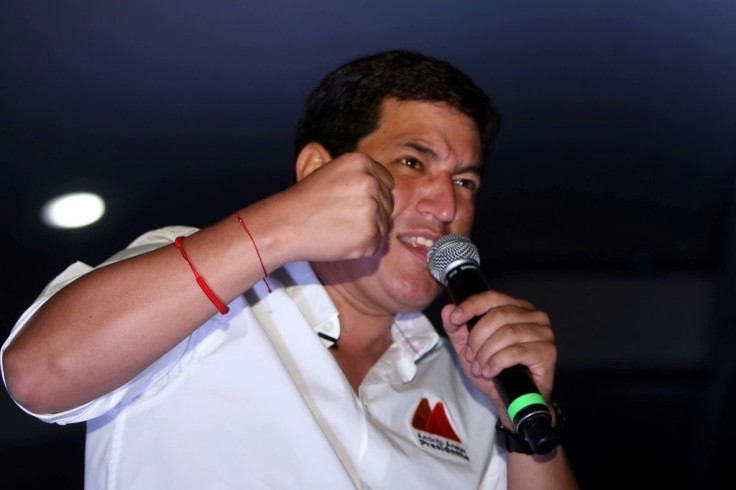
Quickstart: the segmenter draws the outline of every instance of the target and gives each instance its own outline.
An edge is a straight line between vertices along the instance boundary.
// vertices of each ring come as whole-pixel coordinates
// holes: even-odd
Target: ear
[[[329,153],[320,143],[315,142],[311,142],[304,146],[299,153],[296,160],[296,181],[298,182],[332,159]]]

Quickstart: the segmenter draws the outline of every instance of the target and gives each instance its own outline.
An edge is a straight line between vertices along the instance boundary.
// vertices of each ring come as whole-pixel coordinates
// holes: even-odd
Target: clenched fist
[[[347,153],[333,160],[319,148],[303,150],[297,162],[297,184],[273,197],[278,200],[279,225],[287,228],[287,234],[294,243],[289,260],[334,261],[369,256],[375,253],[389,230],[393,203],[391,192],[394,185],[393,177],[384,166],[362,153]]]

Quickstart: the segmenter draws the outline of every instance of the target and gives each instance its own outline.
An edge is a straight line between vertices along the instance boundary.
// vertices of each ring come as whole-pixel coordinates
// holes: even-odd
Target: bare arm
[[[35,313],[5,352],[3,360],[7,387],[16,401],[35,413],[55,413],[78,406],[113,390],[128,381],[198,328],[217,311],[196,283],[189,267],[176,247],[172,245],[92,271],[61,290]],[[290,260],[335,260],[373,254],[387,229],[392,203],[390,193],[393,182],[387,171],[364,155],[351,154],[330,162],[293,187],[239,211],[256,240],[267,270],[274,270]],[[228,303],[262,279],[263,271],[252,243],[236,219],[231,216],[185,239],[184,243],[187,254],[213,291],[223,302]]]

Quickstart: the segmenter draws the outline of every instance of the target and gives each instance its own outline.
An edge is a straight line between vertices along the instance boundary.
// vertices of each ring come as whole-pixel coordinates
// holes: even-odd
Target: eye
[[[403,157],[399,160],[402,165],[412,168],[417,169],[423,168],[422,167],[421,162],[417,159],[413,157]]]
[[[463,187],[467,189],[472,192],[478,191],[477,190],[479,186],[477,182],[473,180],[469,179],[461,178],[459,178],[454,181],[457,186]]]

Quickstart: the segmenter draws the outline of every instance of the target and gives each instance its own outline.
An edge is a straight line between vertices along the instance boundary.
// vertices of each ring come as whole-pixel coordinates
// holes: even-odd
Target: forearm
[[[218,311],[197,284],[189,266],[174,245],[166,247],[95,270],[73,282],[47,301],[32,317],[5,352],[3,362],[9,391],[20,404],[37,413],[54,413],[77,406],[121,386],[185,338]],[[187,238],[184,243],[187,254],[211,289],[224,303],[228,303],[264,277],[262,267],[252,242],[237,220],[232,216]],[[259,218],[259,212],[268,213],[268,208],[260,204],[240,211],[241,215],[258,243],[267,271],[279,267],[286,254],[279,250],[277,228]]]
[[[180,342],[218,311],[197,283],[187,262],[176,247],[170,246],[96,270],[68,285],[36,312],[5,352],[3,361],[6,382],[13,397],[26,408],[37,413],[54,413],[85,403],[122,385]],[[263,278],[263,270],[272,271],[288,262],[299,260],[330,261],[362,257],[376,252],[388,227],[393,179],[381,165],[362,154],[346,154],[333,162],[323,163],[309,172],[301,171],[296,185],[239,211],[253,237],[252,240],[235,217],[231,216],[187,238],[183,244],[189,258],[219,300],[227,304]],[[259,259],[253,240],[262,253]]]
[[[517,453],[508,453],[507,459],[508,465],[508,490],[526,489],[551,490],[571,490],[580,488],[571,469],[563,447],[559,445],[553,452],[547,455],[528,455]]]

